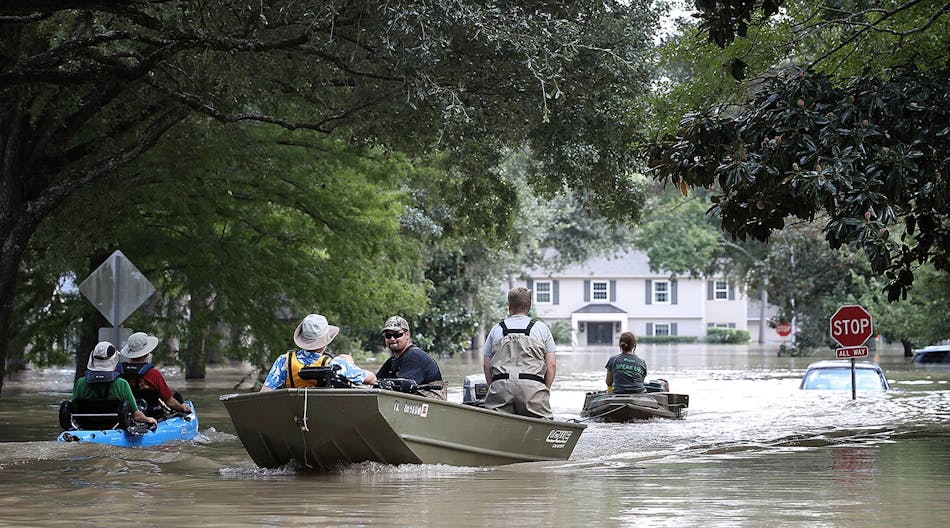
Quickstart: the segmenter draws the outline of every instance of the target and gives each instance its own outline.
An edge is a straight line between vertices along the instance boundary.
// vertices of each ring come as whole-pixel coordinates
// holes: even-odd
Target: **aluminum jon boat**
[[[190,413],[175,412],[163,419],[153,428],[148,428],[146,424],[132,423],[131,418],[115,411],[108,413],[87,413],[91,423],[99,423],[95,426],[87,425],[83,428],[83,413],[73,412],[66,405],[68,401],[61,404],[60,417],[61,426],[65,429],[56,439],[60,442],[85,442],[130,447],[154,446],[173,441],[186,441],[195,439],[199,433],[199,423],[194,404],[190,401],[184,401],[192,408]]]
[[[587,393],[581,414],[583,418],[612,422],[624,422],[657,417],[677,419],[685,418],[689,401],[689,395],[664,392],[652,392],[632,394],[615,394],[604,391]]]
[[[586,424],[532,418],[406,393],[376,388],[325,388],[321,387],[226,395],[220,397],[231,418],[240,439],[253,461],[260,467],[277,468],[292,463],[299,469],[325,470],[344,464],[371,461],[387,464],[443,464],[459,466],[487,466],[533,461],[568,460]]]

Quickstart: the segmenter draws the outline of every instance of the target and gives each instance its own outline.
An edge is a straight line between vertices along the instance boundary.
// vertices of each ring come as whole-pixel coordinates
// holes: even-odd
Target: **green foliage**
[[[705,342],[710,343],[737,344],[748,343],[751,337],[749,330],[730,328],[724,328],[714,327],[707,330],[707,334],[705,338]]]
[[[84,260],[43,262],[42,254],[81,255],[120,248],[156,286],[160,294],[149,309],[135,313],[126,326],[159,334],[166,341],[180,337],[183,350],[193,341],[210,341],[209,347],[219,355],[264,364],[292,345],[291,334],[301,315],[318,311],[343,328],[336,349],[359,345],[360,329],[375,327],[391,312],[418,312],[425,306],[425,291],[418,274],[420,246],[399,236],[399,216],[407,197],[394,184],[413,170],[397,157],[387,157],[378,152],[351,149],[335,141],[300,143],[293,135],[259,127],[226,130],[196,122],[151,151],[138,170],[123,174],[121,185],[115,180],[79,193],[54,215],[36,237],[25,268],[36,272],[51,267],[50,276],[69,274],[83,278],[89,271]],[[21,330],[34,341],[46,335],[39,325],[25,325]],[[42,305],[24,304],[38,321],[43,320]],[[190,180],[175,177],[184,172],[194,176]]]
[[[572,342],[572,329],[570,323],[560,320],[548,324],[555,342],[569,346]]]
[[[683,343],[695,343],[699,339],[695,336],[638,336],[637,340],[639,344],[649,343],[654,344]]]
[[[947,303],[950,298],[950,274],[934,270],[932,266],[924,266],[916,270],[914,286],[908,291],[907,299],[894,303],[886,302],[882,296],[873,294],[880,290],[880,285],[861,300],[861,304],[867,308],[872,315],[875,332],[886,336],[889,340],[903,342],[914,348],[922,347],[950,338],[950,313],[947,309]]]
[[[947,70],[928,72],[908,68],[885,82],[872,78],[857,79],[843,87],[835,86],[827,76],[797,70],[771,80],[751,98],[749,106],[735,117],[689,116],[676,137],[669,137],[655,148],[650,159],[658,177],[672,184],[720,189],[712,199],[725,231],[739,239],[767,240],[774,231],[784,228],[788,217],[810,221],[827,214],[825,236],[833,249],[852,243],[864,248],[875,272],[886,275],[889,300],[900,298],[913,281],[912,267],[930,261],[940,270],[950,270],[945,248],[950,246],[950,224],[948,220],[948,181],[940,176],[950,171],[944,154],[950,145],[946,130],[950,121],[950,93]]]
[[[835,346],[829,335],[828,320],[837,308],[846,304],[858,304],[857,300],[871,290],[868,280],[871,273],[867,260],[859,253],[851,251],[832,251],[823,240],[820,228],[813,224],[789,226],[771,242],[769,254],[765,262],[770,303],[781,307],[773,322],[796,320],[796,347],[803,349],[812,349]]]

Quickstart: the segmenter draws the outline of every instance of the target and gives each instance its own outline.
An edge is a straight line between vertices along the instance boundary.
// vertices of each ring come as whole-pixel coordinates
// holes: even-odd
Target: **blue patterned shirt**
[[[285,388],[288,371],[287,366],[287,354],[281,354],[275,361],[270,370],[263,384],[273,390],[277,390]],[[338,365],[342,368],[340,374],[355,384],[361,384],[365,379],[366,374],[364,370],[340,357],[333,357],[329,365]],[[296,357],[302,364],[306,365],[315,363],[324,352],[313,352],[300,349],[296,353]]]

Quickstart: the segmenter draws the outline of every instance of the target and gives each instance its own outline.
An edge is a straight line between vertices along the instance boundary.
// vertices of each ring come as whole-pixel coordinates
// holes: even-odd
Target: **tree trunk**
[[[913,357],[913,347],[912,343],[906,340],[902,339],[901,344],[903,345],[904,353],[904,357]]]
[[[206,375],[207,344],[209,328],[206,323],[208,307],[207,298],[203,291],[192,292],[189,302],[189,318],[187,340],[182,350],[182,357],[185,367],[185,379],[204,379]]]

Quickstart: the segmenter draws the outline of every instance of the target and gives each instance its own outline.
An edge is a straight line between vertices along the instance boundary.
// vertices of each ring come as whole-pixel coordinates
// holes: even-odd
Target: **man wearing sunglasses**
[[[376,374],[377,379],[397,378],[412,379],[419,385],[439,385],[443,388],[438,391],[420,391],[420,393],[428,396],[437,397],[444,400],[446,392],[439,367],[435,360],[427,353],[411,342],[411,335],[408,322],[402,316],[392,316],[386,320],[382,332],[386,346],[391,354]]]

